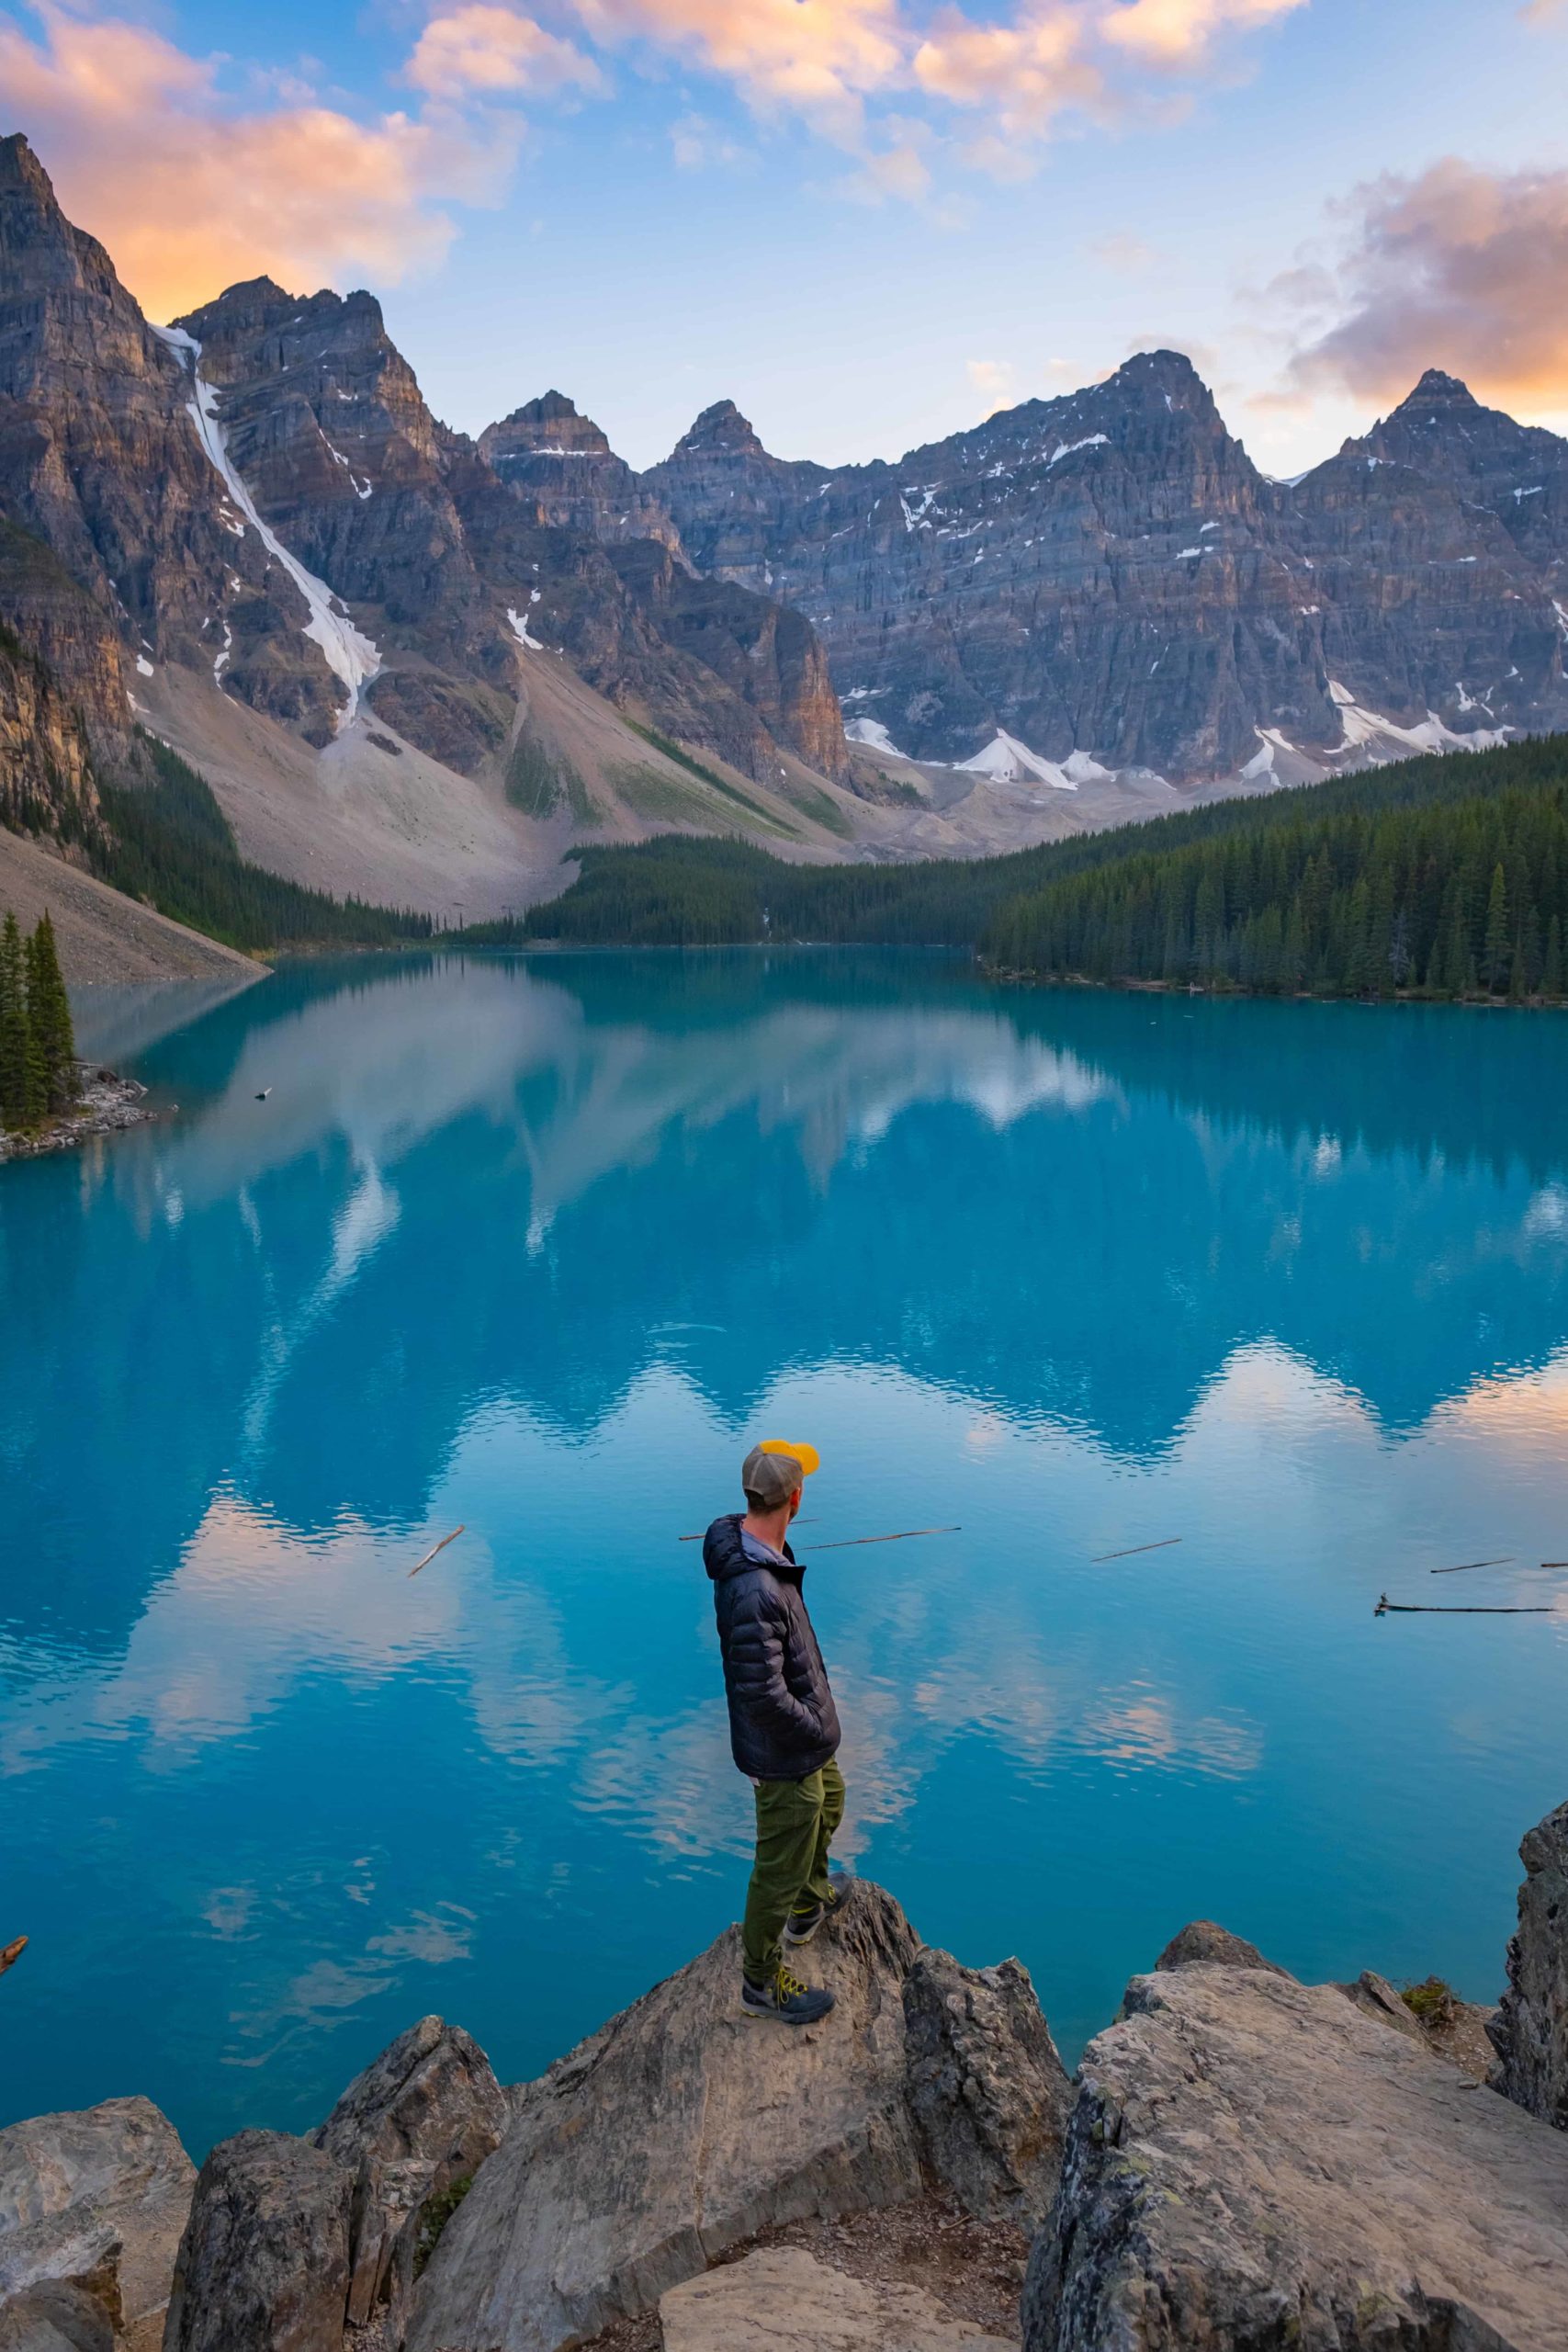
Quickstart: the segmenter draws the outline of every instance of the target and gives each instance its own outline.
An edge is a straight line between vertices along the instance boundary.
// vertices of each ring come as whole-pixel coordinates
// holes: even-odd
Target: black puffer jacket
[[[787,1568],[754,1562],[743,1548],[739,1515],[716,1520],[705,1538],[704,1563],[712,1579],[730,1719],[732,1753],[739,1770],[756,1780],[797,1780],[821,1768],[839,1749],[840,1732],[833,1697],[801,1591],[803,1571],[790,1554]]]

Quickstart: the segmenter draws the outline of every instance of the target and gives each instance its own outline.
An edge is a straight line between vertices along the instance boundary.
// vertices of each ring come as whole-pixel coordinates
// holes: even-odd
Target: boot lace
[[[781,1998],[787,1998],[803,1995],[809,1989],[807,1984],[785,1966],[781,1964],[778,1969],[776,1980],[777,1990]]]

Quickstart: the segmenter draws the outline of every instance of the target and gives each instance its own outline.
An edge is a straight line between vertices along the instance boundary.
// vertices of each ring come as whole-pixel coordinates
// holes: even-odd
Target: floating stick
[[[1390,1613],[1556,1613],[1550,1605],[1489,1605],[1454,1606],[1394,1603],[1382,1594],[1374,1611],[1375,1616]]]
[[[415,1576],[465,1531],[465,1525],[461,1523],[439,1542],[407,1573],[411,1578]]]
[[[1180,1544],[1183,1539],[1174,1538],[1132,1547],[1091,1559],[1090,1565],[1100,1564]]]
[[[706,1530],[696,1533],[681,1535],[677,1540],[681,1543],[692,1543],[705,1540]],[[818,1523],[816,1520],[800,1518],[791,1524],[801,1526]]]
[[[1472,1563],[1459,1564],[1453,1566],[1430,1569],[1431,1575],[1458,1573],[1496,1566],[1512,1564],[1515,1555],[1504,1555],[1500,1558]]]
[[[19,1959],[27,1947],[29,1939],[24,1936],[16,1939],[0,1951],[0,1974],[6,1973]]]
[[[815,1553],[829,1549],[852,1548],[861,1545],[881,1544],[893,1541],[909,1540],[913,1537],[931,1535],[939,1533],[962,1532],[960,1526],[935,1527],[913,1531],[907,1531],[868,1538],[850,1539],[804,1548]]]
[[[1568,1561],[1555,1562],[1543,1561],[1540,1564],[1542,1569],[1560,1570],[1568,1569]]]

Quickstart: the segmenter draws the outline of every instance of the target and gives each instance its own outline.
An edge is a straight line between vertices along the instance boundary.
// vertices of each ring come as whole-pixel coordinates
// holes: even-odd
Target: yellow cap
[[[820,1458],[815,1447],[804,1442],[761,1441],[759,1450],[765,1453],[789,1456],[798,1462],[805,1476],[813,1475],[820,1465]]]

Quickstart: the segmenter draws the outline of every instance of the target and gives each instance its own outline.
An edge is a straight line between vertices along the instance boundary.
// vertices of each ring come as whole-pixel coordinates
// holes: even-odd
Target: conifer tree
[[[25,958],[22,941],[14,913],[8,911],[0,929],[0,1124],[14,1130],[28,1124],[29,1070],[31,1060],[26,989]]]
[[[28,1021],[47,1073],[47,1106],[51,1112],[65,1109],[73,1098],[75,1049],[69,1000],[60,967],[51,920],[46,909],[27,945]]]
[[[1481,973],[1489,993],[1497,994],[1508,978],[1510,965],[1510,923],[1506,876],[1500,860],[1494,868],[1488,900]]]

